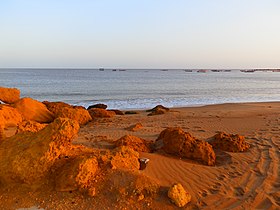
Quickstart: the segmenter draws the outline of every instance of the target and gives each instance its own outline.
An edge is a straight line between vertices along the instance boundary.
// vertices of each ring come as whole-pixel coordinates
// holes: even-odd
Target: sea
[[[151,108],[159,104],[169,107],[176,107],[197,106],[213,104],[247,102],[257,102],[280,101],[280,72],[265,71],[245,72],[238,70],[223,70],[215,71],[211,70],[161,69],[53,69],[6,69],[2,68],[0,71],[0,86],[17,88],[21,90],[21,97],[30,97],[40,101],[62,101],[74,105],[80,105],[87,108],[90,105],[101,103],[107,104],[109,109],[119,109],[123,110]]]

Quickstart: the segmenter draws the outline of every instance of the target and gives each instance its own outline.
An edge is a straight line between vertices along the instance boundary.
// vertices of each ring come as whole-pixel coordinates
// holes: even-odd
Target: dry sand
[[[244,135],[251,147],[247,152],[237,153],[215,151],[217,155],[217,161],[216,166],[206,166],[194,161],[179,158],[161,153],[141,153],[141,157],[145,157],[150,159],[146,169],[140,172],[157,180],[162,187],[164,192],[174,183],[181,183],[192,196],[191,203],[186,205],[184,209],[280,209],[280,102],[272,102],[270,103],[253,103],[212,105],[200,107],[174,108],[165,114],[153,116],[147,116],[148,112],[142,111],[135,115],[118,115],[112,118],[102,118],[96,119],[81,128],[78,137],[74,140],[74,144],[82,144],[90,147],[111,149],[113,146],[112,142],[125,135],[130,134],[148,140],[155,140],[163,129],[169,127],[180,127],[199,139],[206,140],[214,135],[219,131],[223,131],[227,133]],[[129,206],[129,203],[118,204],[109,197],[85,198],[81,195],[74,192],[70,194],[47,191],[46,192],[30,191],[22,189],[9,189],[4,191],[0,189],[0,209],[12,209],[36,206],[48,209],[163,209],[176,209],[175,205],[171,203],[164,193],[155,200],[141,201],[135,206]],[[143,127],[136,131],[129,131],[125,129],[137,123],[141,123]],[[12,131],[8,129],[7,133],[11,135]]]

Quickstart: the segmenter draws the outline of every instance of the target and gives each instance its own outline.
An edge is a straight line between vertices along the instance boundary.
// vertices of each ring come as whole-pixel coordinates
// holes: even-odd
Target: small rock
[[[183,207],[188,203],[191,201],[191,195],[187,192],[185,190],[181,184],[176,184],[171,187],[170,188],[168,192],[168,196],[175,205],[179,207]]]
[[[107,107],[107,105],[105,104],[93,104],[95,105],[91,105],[86,109],[90,110],[88,109],[95,108],[106,109]]]
[[[136,131],[144,127],[143,126],[141,123],[137,123],[137,124],[130,126],[127,128],[126,129],[126,130],[131,131]]]
[[[134,111],[126,111],[125,113],[126,115],[139,114],[138,112]]]

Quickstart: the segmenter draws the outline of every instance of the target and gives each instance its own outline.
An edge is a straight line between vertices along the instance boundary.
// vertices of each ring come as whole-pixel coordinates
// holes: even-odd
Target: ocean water
[[[245,73],[238,70],[233,70],[230,72],[213,72],[209,70],[205,73],[198,73],[197,71],[189,72],[182,70],[136,70],[114,71],[107,69],[103,71],[96,69],[4,69],[0,69],[0,86],[11,87],[15,87],[21,89],[21,97],[30,97],[42,101],[63,101],[70,104],[77,105],[81,105],[87,107],[92,104],[101,103],[107,104],[109,108],[120,109],[142,109],[154,107],[156,105],[161,104],[168,107],[193,106],[200,105],[226,103],[247,102],[280,101],[280,72],[263,72]]]

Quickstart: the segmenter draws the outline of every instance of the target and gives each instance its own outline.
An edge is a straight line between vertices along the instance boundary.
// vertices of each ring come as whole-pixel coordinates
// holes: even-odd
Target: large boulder
[[[0,122],[3,126],[4,127],[17,126],[22,122],[23,118],[21,114],[14,108],[7,105],[0,105]]]
[[[126,146],[138,152],[149,152],[151,151],[149,143],[142,139],[135,136],[130,135],[126,135],[122,137],[115,142],[115,146],[118,147],[122,146]]]
[[[13,104],[13,107],[17,109],[22,115],[26,120],[30,120],[35,121],[41,123],[49,123],[53,121],[54,120],[54,116],[47,108],[44,104],[36,100],[29,98],[23,98]]]
[[[164,130],[163,130],[156,141],[162,141],[163,145],[162,149],[166,152],[170,154],[173,154],[178,156],[201,161],[205,164],[208,165],[214,165],[215,163],[216,156],[214,151],[212,147],[209,143],[199,140],[195,138],[189,133],[186,132],[180,128],[168,128]]]
[[[41,130],[47,126],[47,124],[43,124],[33,121],[25,120],[19,124],[17,128],[16,134],[19,133],[26,132],[30,132],[35,133]]]
[[[219,133],[212,137],[209,141],[210,144],[215,148],[230,152],[241,152],[245,151],[250,148],[250,145],[245,141],[245,137],[237,134],[236,135],[232,134],[228,134],[223,132],[219,132]]]
[[[14,103],[20,99],[20,90],[19,90],[15,88],[10,88],[0,87],[0,101],[3,101],[5,103],[10,104]]]
[[[168,192],[168,196],[175,205],[179,207],[183,207],[188,203],[191,201],[191,195],[187,192],[185,190],[181,184],[173,184],[175,185],[171,186]]]
[[[66,103],[62,102],[53,102],[43,101],[42,103],[46,106],[49,111],[53,113],[56,118],[59,112],[60,113],[62,109],[66,107],[71,108],[72,106]]]
[[[71,119],[75,120],[81,125],[83,125],[87,123],[92,120],[92,118],[87,110],[80,108],[64,107],[56,115],[56,117],[62,117]]]
[[[88,110],[92,118],[110,118],[116,115],[117,114],[113,111],[108,111],[104,109],[98,108],[92,108]]]
[[[91,188],[91,184],[94,180],[94,178],[98,169],[98,163],[96,157],[90,156],[83,155],[75,157],[69,160],[61,167],[56,170],[55,181],[55,189],[58,191],[71,191],[81,189],[87,189]]]
[[[60,155],[68,151],[71,146],[71,141],[77,134],[79,130],[79,124],[75,121],[64,118],[57,118],[55,121],[43,129],[36,133],[27,132],[15,135],[2,141],[0,148],[0,182],[5,184],[10,183],[24,183],[30,185],[36,186],[41,184],[44,177],[46,177],[50,169],[56,160],[60,158]]]

